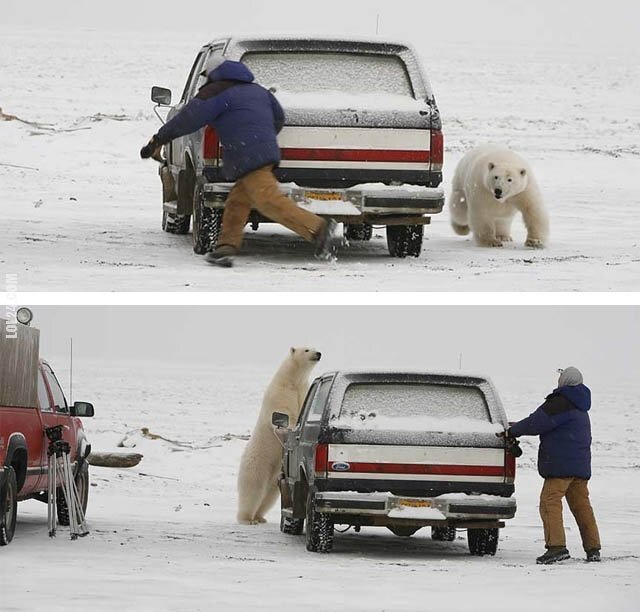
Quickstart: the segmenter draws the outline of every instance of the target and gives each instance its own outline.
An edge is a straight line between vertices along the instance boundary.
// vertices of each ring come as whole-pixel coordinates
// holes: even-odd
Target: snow
[[[161,229],[160,183],[155,162],[141,162],[137,153],[159,126],[148,97],[151,85],[168,85],[178,97],[201,41],[187,34],[161,40],[151,31],[130,35],[78,30],[66,32],[9,29],[0,25],[0,107],[32,124],[0,120],[0,214],[5,229],[0,257],[0,273],[18,273],[19,291],[634,291],[639,285],[640,192],[638,188],[640,107],[636,102],[640,78],[637,55],[630,52],[602,52],[596,47],[515,46],[413,41],[424,61],[442,113],[446,151],[444,187],[447,193],[456,163],[471,146],[488,141],[508,144],[530,160],[544,192],[551,218],[552,240],[549,248],[541,251],[524,248],[525,233],[521,220],[515,220],[514,242],[501,249],[482,249],[451,231],[447,212],[435,216],[425,231],[424,253],[419,259],[397,260],[388,257],[384,230],[376,229],[372,241],[340,249],[338,263],[321,263],[313,260],[313,248],[286,230],[266,224],[255,234],[249,227],[242,256],[233,270],[214,269],[191,251],[190,236],[168,236]]]
[[[392,509],[387,516],[394,518],[424,520],[445,520],[446,516],[441,512],[435,508],[423,507],[401,506]]]
[[[97,450],[116,450],[123,439],[145,457],[137,467],[129,469],[91,468],[92,484],[87,519],[91,535],[72,543],[63,527],[54,541],[47,537],[46,505],[33,501],[20,503],[16,536],[11,545],[0,550],[0,588],[2,612],[37,610],[145,611],[288,610],[410,611],[428,598],[431,607],[484,612],[516,609],[520,612],[569,609],[576,600],[581,611],[637,611],[640,537],[637,527],[637,509],[639,505],[640,431],[638,420],[640,385],[637,380],[598,386],[597,402],[592,410],[594,475],[589,487],[603,542],[603,561],[599,564],[584,564],[578,530],[567,510],[564,518],[572,559],[557,566],[535,566],[534,558],[543,552],[543,536],[537,507],[541,481],[535,470],[537,440],[525,437],[516,481],[517,515],[502,532],[496,557],[471,557],[462,531],[454,542],[432,542],[427,528],[410,538],[399,538],[382,528],[363,528],[361,532],[336,533],[334,551],[328,556],[306,552],[303,537],[280,534],[278,507],[269,512],[267,525],[242,527],[235,523],[235,475],[240,456],[259,410],[261,396],[273,373],[273,367],[210,366],[174,363],[170,365],[78,360],[74,365],[74,398],[95,402],[96,417],[84,420],[90,441]],[[528,415],[532,398],[540,396],[539,382],[507,377],[496,381],[512,421]],[[142,427],[173,442],[143,437]],[[67,372],[59,365],[58,378],[67,380]]]
[[[497,433],[505,430],[501,425],[482,421],[471,418],[438,418],[419,416],[406,417],[372,416],[365,413],[341,416],[338,420],[331,421],[332,427],[387,431],[420,431],[462,433],[474,434],[479,433]]]

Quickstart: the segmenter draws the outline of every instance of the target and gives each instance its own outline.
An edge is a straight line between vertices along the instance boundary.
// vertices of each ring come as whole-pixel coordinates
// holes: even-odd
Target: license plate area
[[[397,505],[406,507],[415,508],[430,508],[434,506],[432,500],[407,499],[401,499],[403,498],[397,500]]]
[[[312,190],[304,190],[304,198],[308,200],[325,201],[341,201],[343,198],[343,194],[335,192]]]

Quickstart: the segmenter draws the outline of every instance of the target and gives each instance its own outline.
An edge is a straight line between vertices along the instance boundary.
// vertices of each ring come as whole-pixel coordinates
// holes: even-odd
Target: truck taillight
[[[203,146],[203,160],[216,160],[219,156],[219,140],[216,132],[214,128],[207,126],[204,131]]]
[[[328,467],[328,444],[317,444],[315,452],[315,470],[316,474],[326,474]]]
[[[431,170],[436,171],[442,170],[444,158],[444,138],[442,130],[431,130],[430,152]]]
[[[515,481],[516,465],[516,456],[510,452],[506,451],[505,454],[505,481],[510,484]]]

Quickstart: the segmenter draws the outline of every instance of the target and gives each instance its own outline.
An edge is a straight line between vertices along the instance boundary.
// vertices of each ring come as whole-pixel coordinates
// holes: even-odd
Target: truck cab
[[[82,508],[86,511],[88,501],[89,481],[87,458],[91,450],[80,417],[92,417],[95,411],[91,403],[79,402],[69,405],[56,375],[48,362],[39,358],[39,330],[18,324],[15,339],[0,334],[0,545],[8,544],[14,536],[18,501],[32,499],[47,502],[49,441],[44,430],[61,424],[63,439],[70,444],[70,458]],[[58,515],[61,524],[65,524],[64,495],[57,495]]]

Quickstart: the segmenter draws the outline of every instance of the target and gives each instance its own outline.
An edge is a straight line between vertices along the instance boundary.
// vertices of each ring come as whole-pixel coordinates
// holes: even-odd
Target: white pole
[[[69,385],[70,395],[69,400],[70,406],[73,406],[73,340],[71,336],[70,341],[70,371],[69,375],[70,379],[70,387]]]
[[[380,22],[381,16],[380,18],[380,13],[377,14],[376,25],[376,35],[379,35],[380,27]]]
[[[460,372],[462,369],[463,355],[462,351],[459,355],[459,368]]]

